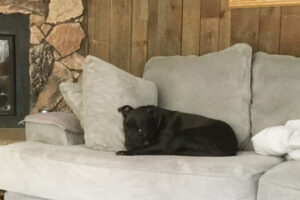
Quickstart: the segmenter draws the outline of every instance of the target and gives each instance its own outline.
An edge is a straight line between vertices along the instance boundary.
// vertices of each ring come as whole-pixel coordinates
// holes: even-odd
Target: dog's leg
[[[171,139],[174,133],[170,131],[166,132],[164,132],[160,135],[164,135],[166,137],[163,137],[155,144],[150,145],[146,146],[140,147],[126,151],[120,151],[115,154],[118,155],[154,155],[159,154],[165,150],[170,142]]]
[[[156,154],[162,151],[165,147],[165,145],[161,144],[160,142],[159,144],[155,144],[150,146],[136,148],[131,150],[125,151],[120,151],[115,154],[117,155],[151,155]]]

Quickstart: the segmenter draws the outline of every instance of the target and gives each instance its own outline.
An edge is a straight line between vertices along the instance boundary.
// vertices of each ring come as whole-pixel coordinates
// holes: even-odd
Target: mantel
[[[229,7],[232,8],[242,8],[261,7],[266,7],[283,6],[293,6],[300,5],[300,0],[229,0]]]

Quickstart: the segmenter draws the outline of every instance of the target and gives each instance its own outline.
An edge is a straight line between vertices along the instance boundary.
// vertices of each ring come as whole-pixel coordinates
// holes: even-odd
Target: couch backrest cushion
[[[300,59],[292,56],[274,55],[259,52],[254,54],[253,65],[253,79],[252,84],[253,102],[251,108],[252,133],[253,135],[266,128],[273,126],[284,125],[289,120],[296,119],[300,119]]]
[[[158,88],[159,106],[168,109],[197,114],[225,121],[231,125],[236,132],[241,149],[249,141],[250,135],[250,113],[251,89],[250,84],[252,52],[251,47],[245,44],[239,44],[222,51],[201,56],[183,56],[155,57],[150,59],[146,64],[143,77],[156,83]]]

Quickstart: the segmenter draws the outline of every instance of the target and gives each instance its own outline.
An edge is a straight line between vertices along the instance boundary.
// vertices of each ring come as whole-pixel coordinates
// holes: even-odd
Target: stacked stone
[[[79,52],[86,35],[82,27],[85,19],[84,4],[83,0],[50,0],[50,2],[47,0],[0,0],[0,13],[8,14],[17,13],[30,14],[30,30],[31,34],[30,39],[30,67],[31,89],[31,112],[34,113],[40,110],[45,109],[49,111],[62,111],[68,109],[58,89],[59,83],[65,81],[76,82],[80,77],[82,70],[82,62],[84,58]]]

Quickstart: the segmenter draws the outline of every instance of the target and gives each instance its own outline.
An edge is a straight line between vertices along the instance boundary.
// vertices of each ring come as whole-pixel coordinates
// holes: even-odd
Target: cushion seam
[[[300,190],[300,188],[296,188],[291,186],[279,184],[277,183],[266,181],[263,179],[262,178],[262,183],[259,184],[267,184],[274,185],[287,188],[295,190]]]

